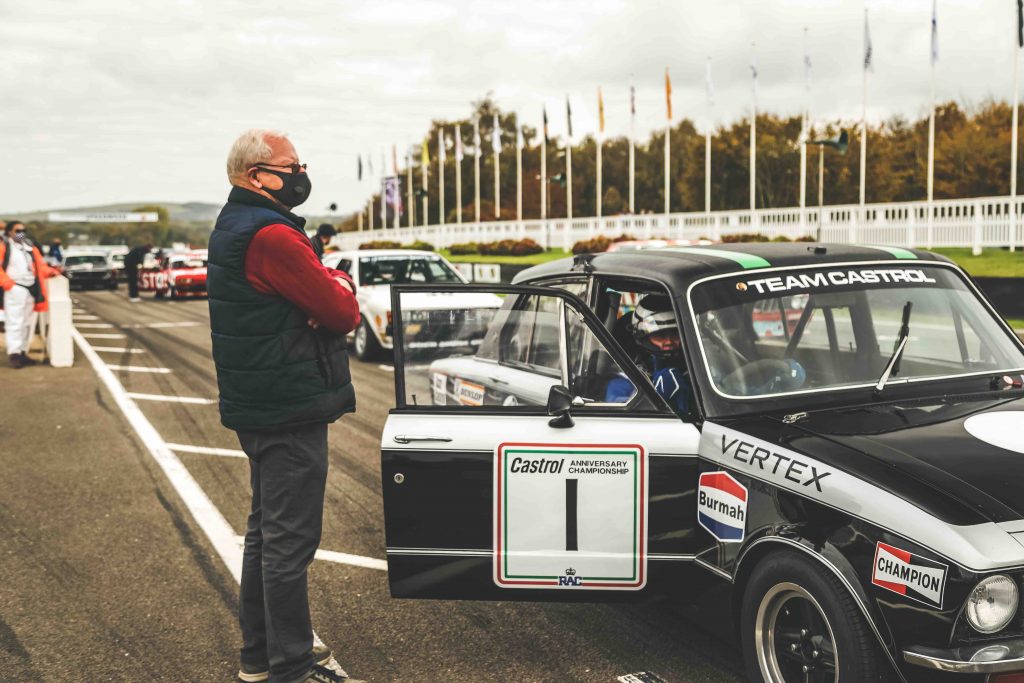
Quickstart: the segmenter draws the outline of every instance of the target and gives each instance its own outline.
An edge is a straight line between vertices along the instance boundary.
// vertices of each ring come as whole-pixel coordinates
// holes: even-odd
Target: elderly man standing
[[[333,657],[327,648],[314,649],[307,588],[307,569],[320,542],[325,485],[328,467],[327,426],[355,408],[355,396],[349,375],[345,336],[360,322],[353,284],[344,273],[324,268],[303,228],[305,221],[290,211],[308,198],[311,186],[305,167],[285,134],[251,129],[235,140],[227,160],[227,175],[232,187],[209,242],[208,285],[213,354],[218,379],[221,422],[236,433],[251,467],[252,504],[245,536],[239,610],[242,639],[239,680],[280,683],[349,681],[345,672],[325,667]]]

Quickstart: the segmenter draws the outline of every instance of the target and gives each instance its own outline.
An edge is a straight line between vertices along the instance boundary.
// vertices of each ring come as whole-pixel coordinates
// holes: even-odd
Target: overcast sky
[[[631,79],[637,86],[637,133],[665,124],[663,69],[671,68],[675,117],[707,122],[704,74],[707,56],[712,59],[716,120],[725,122],[751,111],[751,42],[756,41],[760,108],[778,113],[798,113],[803,99],[802,33],[806,25],[813,70],[810,103],[812,117],[860,118],[863,0],[284,0],[0,0],[0,216],[27,210],[145,200],[221,202],[227,192],[223,161],[234,136],[247,127],[277,128],[289,132],[310,172],[314,190],[302,213],[322,213],[331,201],[347,211],[361,207],[370,185],[356,181],[356,155],[372,153],[377,168],[382,150],[419,141],[432,120],[468,116],[471,102],[490,92],[504,110],[518,111],[524,124],[539,125],[542,104],[548,104],[552,135],[564,133],[564,96],[571,97],[576,135],[596,129],[596,87],[603,86],[608,134],[628,131],[628,90]],[[969,103],[1012,98],[1012,50],[1016,20],[1014,0],[938,0],[940,59],[937,69],[937,97]],[[931,0],[868,0],[875,69],[869,76],[869,119],[927,112]]]

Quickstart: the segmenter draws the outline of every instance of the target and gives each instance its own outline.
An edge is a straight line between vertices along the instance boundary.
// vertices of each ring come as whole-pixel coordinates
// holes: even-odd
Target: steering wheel
[[[734,395],[751,396],[800,389],[806,381],[806,371],[796,360],[788,359],[764,359],[744,364],[722,380],[722,386],[729,393]]]

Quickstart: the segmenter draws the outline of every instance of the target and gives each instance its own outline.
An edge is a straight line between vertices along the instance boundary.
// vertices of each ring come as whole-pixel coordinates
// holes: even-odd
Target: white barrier
[[[793,208],[659,214],[589,218],[507,221],[419,226],[340,233],[334,241],[341,249],[356,249],[361,243],[373,240],[394,240],[404,244],[421,240],[443,248],[455,243],[530,238],[545,247],[570,249],[576,241],[602,235],[611,237],[626,234],[642,239],[657,237],[673,239],[719,239],[728,234],[758,232],[770,238],[782,236],[792,239],[804,236],[816,236],[819,229],[819,210],[815,207],[805,209]],[[930,221],[928,201],[881,204],[829,206],[821,210],[821,241],[914,247],[969,247],[977,252],[986,247],[1020,247],[1024,236],[1021,223],[1024,218],[1024,197],[1005,197],[933,201]]]
[[[72,317],[72,304],[69,291],[69,280],[63,276],[57,276],[49,279],[47,283],[48,289],[48,313],[42,316],[41,327],[45,326],[43,333],[46,342],[47,352],[51,366],[56,367],[72,367],[74,360],[72,333],[73,326]]]

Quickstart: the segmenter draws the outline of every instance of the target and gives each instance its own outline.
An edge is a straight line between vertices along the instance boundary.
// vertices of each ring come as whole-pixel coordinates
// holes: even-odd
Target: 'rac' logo
[[[559,586],[580,586],[583,578],[576,576],[576,570],[571,567],[565,570],[565,576],[559,576]]]

